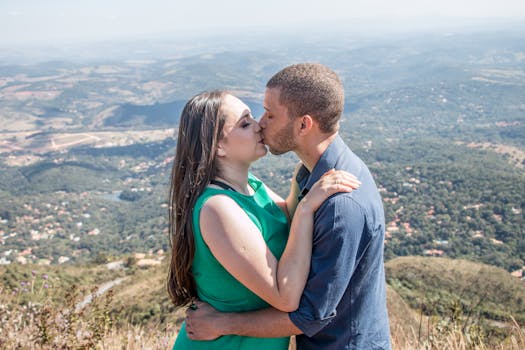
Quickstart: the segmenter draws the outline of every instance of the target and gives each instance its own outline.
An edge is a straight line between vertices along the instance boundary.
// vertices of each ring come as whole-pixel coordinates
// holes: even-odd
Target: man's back
[[[297,337],[298,349],[390,349],[388,318],[386,306],[386,297],[383,254],[384,228],[384,213],[381,199],[374,181],[366,165],[337,137],[322,155],[311,174],[304,169],[298,175],[298,180],[303,191],[307,191],[322,174],[332,168],[345,170],[355,175],[363,183],[359,189],[350,193],[339,193],[329,198],[316,213],[315,218],[312,264],[306,287],[298,310],[290,314],[291,321],[306,334]]]

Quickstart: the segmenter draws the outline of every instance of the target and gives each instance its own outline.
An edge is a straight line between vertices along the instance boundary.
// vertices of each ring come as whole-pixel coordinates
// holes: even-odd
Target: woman
[[[358,187],[358,181],[350,174],[332,171],[324,176],[297,205],[297,184],[293,183],[287,201],[279,197],[248,172],[250,164],[267,153],[257,122],[253,119],[247,106],[234,96],[222,91],[212,91],[195,96],[186,104],[180,119],[178,143],[172,174],[170,194],[170,225],[172,253],[168,281],[168,290],[173,303],[178,306],[187,305],[197,298],[210,304],[220,311],[249,311],[271,306],[284,311],[292,311],[296,309],[308,275],[312,242],[313,214],[326,198],[337,191],[350,191]],[[184,323],[173,349],[288,349],[288,338],[266,339],[235,336],[224,336],[212,341],[193,341],[188,338]],[[289,224],[289,213],[293,213],[293,221]]]

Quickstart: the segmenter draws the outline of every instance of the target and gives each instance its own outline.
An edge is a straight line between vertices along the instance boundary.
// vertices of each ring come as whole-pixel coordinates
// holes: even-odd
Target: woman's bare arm
[[[291,226],[288,242],[279,262],[268,248],[259,230],[244,211],[240,208],[234,200],[224,195],[212,196],[203,206],[200,215],[200,226],[203,237],[215,257],[224,267],[231,274],[245,286],[271,305],[280,310],[287,312],[296,310],[309,272],[312,244],[313,216],[316,209],[333,193],[343,191],[348,192],[358,187],[358,182],[353,176],[346,173],[332,171],[315,184],[308,194],[298,205]]]

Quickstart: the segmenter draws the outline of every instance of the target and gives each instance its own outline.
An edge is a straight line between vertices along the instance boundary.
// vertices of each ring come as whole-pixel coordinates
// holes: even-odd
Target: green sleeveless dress
[[[289,227],[286,216],[269,196],[263,183],[249,173],[248,182],[256,193],[250,196],[229,190],[210,188],[206,188],[197,200],[193,212],[193,222],[195,246],[195,253],[192,268],[196,282],[199,299],[208,303],[216,309],[223,312],[236,312],[251,311],[269,307],[268,304],[248,289],[227,272],[215,258],[202,237],[199,222],[200,211],[206,200],[215,195],[221,194],[229,196],[240,206],[259,229],[267,245],[275,257],[279,259],[283,253],[288,237]],[[193,341],[187,337],[185,324],[184,322],[173,347],[174,350],[199,349],[256,350],[288,350],[289,338],[256,338],[232,335],[224,336],[212,341]]]

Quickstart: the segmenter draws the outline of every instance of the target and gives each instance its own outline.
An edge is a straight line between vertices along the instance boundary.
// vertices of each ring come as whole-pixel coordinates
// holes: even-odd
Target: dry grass
[[[93,349],[108,350],[169,349],[173,345],[183,318],[183,310],[172,311],[162,306],[161,312],[170,314],[163,322],[153,321],[137,325],[132,323],[130,319],[120,319],[125,312],[117,312],[118,308],[133,308],[143,297],[148,305],[160,297],[152,286],[161,284],[162,279],[154,274],[152,270],[141,270],[136,273],[137,284],[132,287],[137,294],[135,298],[127,291],[120,290],[122,285],[100,296],[94,295],[92,302],[79,310],[78,304],[88,294],[94,294],[97,288],[89,290],[72,287],[66,292],[51,284],[50,279],[33,271],[32,278],[17,289],[0,288],[0,349]],[[504,336],[492,337],[481,328],[479,322],[470,322],[459,307],[451,308],[449,314],[427,317],[411,309],[393,289],[389,288],[387,297],[389,309],[393,350],[489,350],[512,350],[525,349],[525,332],[521,325],[512,317],[501,331]],[[58,294],[65,296],[59,300],[52,297]],[[295,349],[293,338],[290,350]]]
[[[82,308],[78,307],[79,302],[84,299],[86,290],[74,288],[66,294],[65,299],[62,303],[53,302],[50,297],[52,291],[36,283],[31,283],[25,291],[19,292],[0,290],[0,349],[104,349],[108,350],[139,349],[166,349],[171,348],[179,328],[174,324],[163,325],[135,326],[128,323],[121,327],[116,326],[116,316],[111,313],[111,304],[113,300],[113,295],[111,291],[98,298],[95,294],[96,288],[87,293],[94,297],[89,304]],[[25,303],[20,300],[23,293],[24,299],[29,295],[32,301]]]
[[[525,331],[513,319],[513,325],[508,329],[506,338],[502,341],[495,342],[491,339],[485,339],[482,337],[474,337],[472,331],[466,331],[458,327],[452,327],[448,329],[443,329],[442,325],[434,319],[429,318],[421,324],[421,328],[425,330],[427,336],[422,336],[418,330],[411,328],[405,328],[399,325],[391,329],[392,341],[392,348],[395,350],[499,350],[520,350],[525,349]]]
[[[101,341],[98,347],[99,349],[110,350],[145,350],[149,349],[153,350],[162,349],[170,349],[173,345],[179,328],[174,325],[170,325],[163,327],[159,326],[158,328],[127,325],[126,327],[117,329],[111,329]]]

